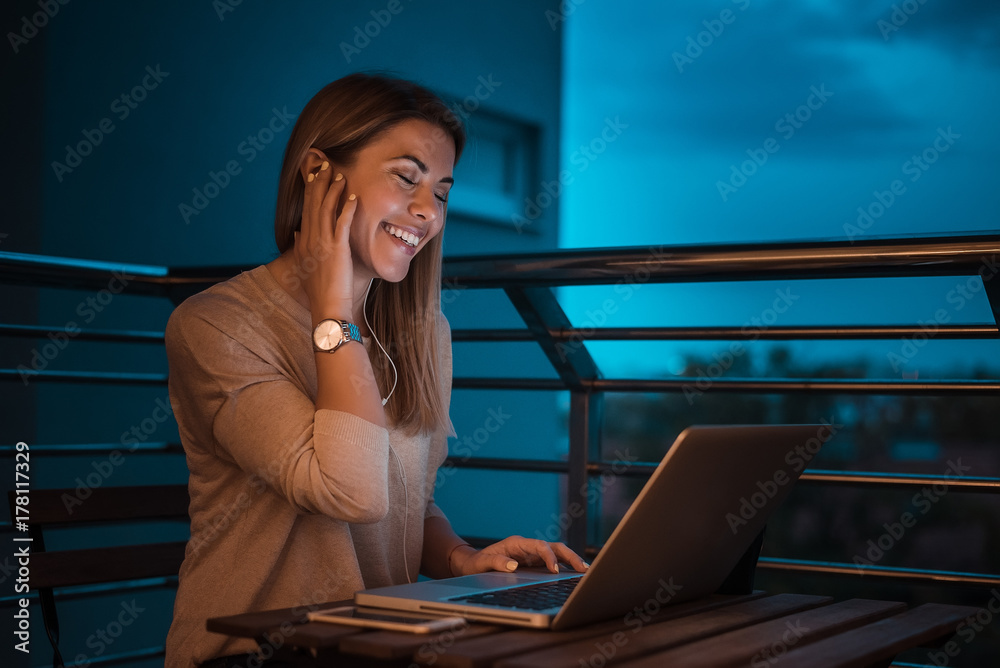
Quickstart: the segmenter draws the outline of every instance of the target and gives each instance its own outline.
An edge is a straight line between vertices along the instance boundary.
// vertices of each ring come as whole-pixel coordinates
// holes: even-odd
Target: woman
[[[555,572],[560,561],[582,571],[586,564],[564,545],[514,536],[477,551],[457,536],[432,497],[437,469],[446,457],[451,369],[450,331],[440,309],[441,238],[454,166],[466,141],[462,125],[438,97],[413,83],[357,73],[326,86],[305,106],[292,131],[280,175],[275,231],[280,257],[186,300],[171,316],[167,329],[171,398],[190,470],[191,530],[167,646],[167,665],[246,665],[256,643],[206,632],[206,618],[258,610],[302,606],[349,598],[356,590],[416,580],[418,572],[435,578],[543,564]]]

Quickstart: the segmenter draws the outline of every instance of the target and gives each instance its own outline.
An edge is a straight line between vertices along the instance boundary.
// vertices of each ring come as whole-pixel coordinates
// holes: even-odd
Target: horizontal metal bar
[[[946,485],[949,491],[973,493],[1000,493],[1000,477],[964,476],[959,477],[947,475],[874,472],[838,471],[815,469],[807,469],[799,476],[799,483],[883,488],[907,490],[916,490],[935,485]],[[620,463],[606,462],[590,463],[587,471],[592,475],[599,475],[607,471],[623,477],[645,478],[651,475],[659,464],[651,462],[631,462],[624,466]]]
[[[674,379],[596,379],[583,381],[583,388],[590,391],[623,393],[632,392],[652,393],[691,392],[699,394],[710,392],[743,393],[769,393],[776,394],[798,392],[857,394],[945,396],[952,395],[986,395],[1000,392],[1000,381],[891,381],[860,379],[778,379],[682,377]],[[560,380],[539,378],[469,377],[458,377],[453,380],[453,387],[457,389],[558,390],[568,389]]]
[[[768,557],[760,557],[758,564],[762,569],[830,575],[842,575],[896,580],[916,584],[956,584],[978,586],[1000,586],[1000,575],[989,574],[869,565],[860,565],[837,562],[829,562]]]
[[[6,336],[24,338],[44,338],[50,334],[61,334],[75,340],[84,340],[129,343],[145,343],[162,344],[164,340],[164,333],[160,331],[105,330],[101,329],[82,330],[71,333],[67,332],[65,326],[40,326],[30,325],[0,324],[0,336]]]
[[[185,525],[189,525],[189,519],[180,517],[168,518],[138,518],[123,520],[119,522],[129,524],[174,523]],[[13,524],[10,520],[0,520],[0,533],[14,531]],[[56,528],[71,528],[70,524],[61,524],[59,525],[51,525]]]
[[[799,483],[883,488],[913,490],[936,485],[946,485],[949,491],[975,493],[1000,493],[1000,477],[932,475],[897,473],[861,472],[806,469],[799,478]],[[446,462],[456,468],[557,473],[568,474],[568,462],[561,460],[547,460],[479,457],[449,457]],[[587,471],[590,476],[598,476],[607,473],[630,478],[648,478],[659,465],[653,462],[618,462],[604,461],[588,463]]]
[[[938,339],[987,339],[1000,337],[1000,330],[994,325],[943,325],[931,330],[925,327],[908,325],[892,326],[812,326],[756,328],[734,327],[630,327],[608,328],[568,328],[549,331],[549,336],[560,341],[582,340],[589,341],[671,341],[778,340],[867,340],[894,339],[917,335],[928,335]],[[452,331],[453,342],[530,342],[534,340],[529,331],[522,329],[457,329]]]
[[[454,329],[451,333],[453,342],[534,342],[535,338],[529,330],[525,329]],[[559,338],[559,332],[549,331],[554,338]]]
[[[106,454],[117,450],[131,453],[148,454],[183,454],[183,447],[180,443],[160,442],[134,443],[127,446],[120,443],[62,444],[54,444],[44,445],[32,444],[30,450],[32,454],[56,456],[71,456],[101,454]],[[16,452],[16,446],[5,445],[0,447],[0,454],[12,454]]]
[[[18,381],[27,383],[34,382],[76,383],[123,385],[165,385],[167,381],[167,375],[150,373],[85,371],[37,371],[31,370],[19,371],[15,369],[0,369],[0,381]]]
[[[598,379],[586,383],[592,391],[617,392],[696,392],[765,393],[815,392],[820,393],[945,396],[950,395],[984,395],[1000,392],[1000,381],[890,381],[859,379],[787,379],[719,378],[713,379],[705,377],[697,378],[687,377],[674,379]]]
[[[137,591],[153,589],[172,588],[176,589],[178,584],[178,576],[167,576],[122,582],[87,585],[68,588],[54,588],[54,596],[55,600],[77,600],[107,594],[112,594],[125,591]],[[28,594],[10,595],[0,597],[0,607],[9,606],[17,602],[19,598],[28,598],[35,601],[38,597],[38,593],[34,590],[29,590]]]
[[[997,325],[942,325],[932,330],[919,326],[812,326],[756,328],[736,327],[654,327],[632,328],[575,328],[552,333],[553,337],[562,340],[578,339],[589,340],[704,340],[711,341],[734,340],[842,340],[893,339],[916,335],[932,336],[936,339],[968,339],[997,338],[1000,334]]]
[[[634,478],[648,478],[655,470],[659,464],[655,462],[639,462],[641,461],[622,463],[601,461],[603,462],[591,462],[588,466],[588,474],[597,476],[607,472],[623,477]]]
[[[551,337],[560,341],[581,340],[621,341],[756,340],[864,340],[892,339],[929,333],[929,329],[918,326],[853,326],[849,327],[803,326],[799,327],[776,327],[760,330],[750,330],[740,327],[651,327],[607,328],[570,328],[548,331]],[[72,339],[108,342],[142,343],[163,344],[165,334],[161,331],[107,330],[95,329],[80,331],[70,335]],[[452,342],[536,342],[530,331],[523,329],[452,329]],[[986,339],[1000,337],[1000,329],[992,325],[943,325],[932,331],[935,339]],[[56,326],[12,325],[0,325],[0,335],[23,338],[42,338],[50,334],[65,333],[65,328]]]
[[[534,378],[462,377],[455,377],[452,383],[453,389],[492,389],[515,390],[533,390],[556,391],[568,389],[565,383],[559,379]]]
[[[457,468],[520,471],[525,472],[537,472],[567,474],[569,469],[567,461],[500,458],[474,457],[447,457],[445,465]]]
[[[910,490],[939,485],[946,485],[949,491],[980,493],[1000,493],[1000,478],[996,477],[969,476],[929,475],[901,473],[886,473],[816,470],[807,469],[800,477],[800,482],[829,485],[870,486]]]
[[[597,249],[578,249],[493,256],[449,257],[443,264],[443,277],[450,285],[465,288],[495,288],[656,282],[701,282],[712,281],[841,278],[954,275],[975,275],[982,268],[992,272],[1000,246],[1000,236],[991,234],[941,237],[873,238],[852,243],[846,240],[742,244],[725,244]]]
[[[928,333],[928,328],[919,326],[802,326],[798,327],[772,327],[760,330],[741,327],[631,327],[609,328],[567,328],[548,331],[549,336],[560,341],[579,340],[625,341],[688,340],[782,340],[891,339]],[[531,332],[525,329],[508,328],[504,329],[454,329],[451,334],[453,342],[536,342]],[[95,330],[81,330],[70,335],[73,339],[84,340],[147,343],[164,343],[163,331]],[[972,339],[998,337],[1000,331],[995,325],[942,325],[932,330],[935,339]],[[23,338],[41,338],[51,334],[65,333],[65,327],[6,324],[0,324],[0,335]]]
[[[110,276],[114,274],[122,274],[123,279],[127,280],[131,277],[147,279],[165,278],[168,274],[168,270],[165,266],[102,261],[35,254],[0,251],[0,266],[6,271],[20,270],[26,273],[44,273],[66,277],[93,274],[100,274]]]
[[[655,282],[672,282],[956,275],[976,275],[981,267],[992,272],[1000,246],[1000,234],[976,234],[961,236],[909,236],[901,238],[872,237],[852,243],[844,239],[752,244],[714,244],[598,249],[568,249],[545,252],[482,256],[455,256],[444,259],[442,277],[450,289],[526,287]],[[26,285],[99,290],[117,275],[125,278],[124,292],[169,296],[174,288],[198,289],[229,278],[251,266],[169,268],[161,266],[113,263],[0,251],[0,282]]]
[[[926,585],[943,584],[947,585],[992,586],[1000,585],[1000,575],[965,572],[895,567],[872,565],[858,565],[839,562],[829,562],[768,557],[759,557],[758,567],[770,570],[840,576],[866,577],[880,579],[886,579]],[[486,537],[464,536],[462,538],[478,549],[494,543],[500,539]],[[589,544],[584,551],[584,556],[591,560],[598,554],[600,547]]]
[[[146,647],[114,654],[106,654],[102,656],[92,658],[88,657],[82,663],[66,663],[64,668],[88,668],[91,666],[109,666],[125,664],[132,664],[135,662],[165,656],[165,645]]]
[[[106,262],[60,257],[0,251],[0,283],[39,287],[48,287],[97,291],[113,287],[117,292],[168,297],[178,288],[187,288],[189,292],[198,290],[228,279],[251,266],[225,266],[178,268],[169,268],[164,266]]]

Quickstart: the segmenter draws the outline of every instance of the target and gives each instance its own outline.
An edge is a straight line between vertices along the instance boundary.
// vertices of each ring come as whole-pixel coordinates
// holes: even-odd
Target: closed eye
[[[406,186],[410,187],[415,185],[415,182],[407,177],[403,174],[398,172],[394,172],[394,175],[403,182]],[[435,197],[440,201],[446,204],[448,201],[448,197],[446,192],[443,196],[442,194],[435,193]]]

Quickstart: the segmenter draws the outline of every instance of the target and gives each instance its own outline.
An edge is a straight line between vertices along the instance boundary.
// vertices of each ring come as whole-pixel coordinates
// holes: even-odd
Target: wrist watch
[[[355,324],[343,320],[331,319],[325,319],[316,326],[312,334],[314,352],[325,352],[330,353],[334,352],[347,342],[354,341],[362,342],[362,337],[358,328]]]

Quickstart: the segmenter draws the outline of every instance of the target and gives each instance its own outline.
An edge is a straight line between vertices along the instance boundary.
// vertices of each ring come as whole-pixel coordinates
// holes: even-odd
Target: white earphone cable
[[[367,299],[371,289],[374,279],[370,280],[363,303],[363,314],[368,330],[375,342],[388,360],[394,373],[394,381],[389,393],[381,402],[384,407],[393,393],[398,381],[398,373],[394,363],[390,355],[388,354],[375,334],[368,320],[367,311]]]
[[[406,541],[409,501],[407,489],[405,472],[403,468],[399,457],[390,443],[390,449],[395,459],[398,473],[403,484],[404,498],[403,508],[404,512],[403,541],[402,539],[403,556],[403,560],[407,581],[409,583],[413,582],[409,572],[408,565],[406,547]]]
[[[397,470],[403,486],[404,498],[403,508],[404,512],[403,541],[403,561],[407,582],[413,582],[409,572],[406,550],[406,540],[409,502],[405,472],[400,459],[390,443],[390,450],[396,462]],[[375,334],[368,319],[367,312],[367,301],[374,279],[371,279],[367,288],[363,304],[363,314],[366,325],[370,334],[391,365],[394,375],[394,381],[389,393],[381,402],[384,407],[393,393],[398,381],[398,373],[393,361]]]

